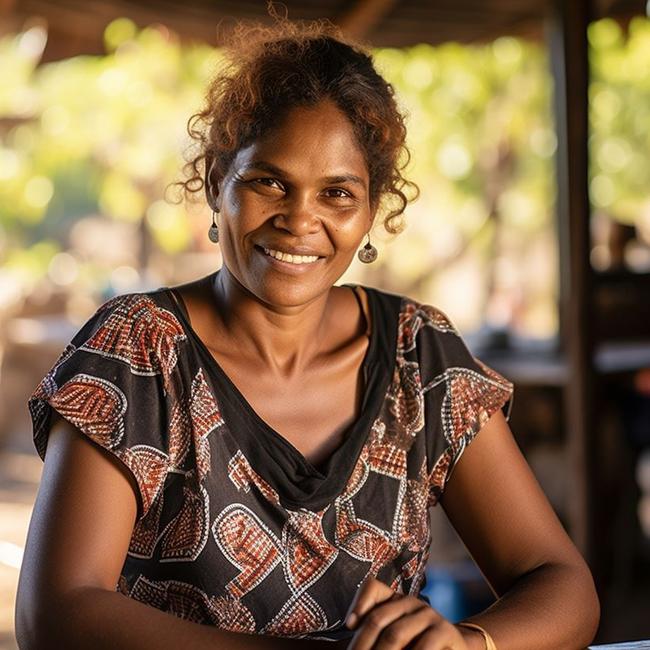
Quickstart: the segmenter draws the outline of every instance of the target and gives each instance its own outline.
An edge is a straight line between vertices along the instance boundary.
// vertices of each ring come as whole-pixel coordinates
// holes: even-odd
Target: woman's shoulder
[[[65,366],[92,367],[96,373],[100,363],[111,366],[115,363],[125,366],[133,375],[162,375],[166,383],[177,362],[179,343],[187,338],[185,331],[160,290],[130,292],[113,296],[102,302],[75,333],[55,363],[50,373],[62,373]]]
[[[168,311],[169,300],[167,294],[167,290],[164,286],[156,289],[143,290],[121,293],[103,299],[99,304],[93,316],[104,318],[112,314],[128,314],[134,319],[146,319],[160,314],[161,312]]]
[[[124,293],[113,296],[101,303],[77,333],[77,337],[86,333],[92,334],[99,330],[114,334],[130,332],[130,336],[147,334],[165,337],[179,337],[183,335],[183,329],[177,317],[170,308],[170,300],[163,288]]]
[[[422,327],[427,326],[438,332],[452,334],[459,337],[460,333],[453,323],[451,319],[443,309],[433,304],[420,300],[408,295],[388,291],[376,287],[361,285],[357,285],[367,292],[374,294],[380,303],[391,305],[398,310],[400,331],[409,330],[414,337]]]
[[[164,297],[156,290],[120,294],[105,300],[80,328],[29,398],[28,406],[33,422],[33,439],[37,451],[44,460],[54,411],[72,424],[84,435],[113,454],[132,472],[139,487],[141,514],[145,514],[160,490],[167,472],[174,462],[179,462],[178,450],[185,447],[172,443],[180,436],[186,436],[185,429],[162,427],[161,414],[178,409],[180,396],[179,344],[187,336],[173,313],[166,306]]]
[[[461,333],[452,320],[442,308],[407,295],[388,292],[374,287],[362,287],[367,288],[382,300],[390,300],[395,304],[399,303],[399,311],[397,331],[397,355],[402,358],[417,358],[423,375],[437,376],[441,373],[474,373],[477,377],[486,379],[497,384],[506,392],[512,392],[512,383],[484,363],[474,355]]]

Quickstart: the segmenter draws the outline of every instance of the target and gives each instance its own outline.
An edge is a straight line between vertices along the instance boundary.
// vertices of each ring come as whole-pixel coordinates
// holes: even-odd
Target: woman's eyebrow
[[[286,178],[290,175],[285,171],[269,162],[261,160],[255,160],[245,163],[242,167],[242,171],[247,171],[252,169],[257,170],[264,171],[283,178]],[[338,184],[351,183],[360,185],[364,190],[366,187],[366,182],[360,177],[351,173],[345,173],[326,177],[320,179],[327,184]]]
[[[352,183],[360,185],[364,189],[366,188],[366,184],[364,180],[360,177],[353,174],[343,174],[339,175],[327,177],[323,179],[325,183],[330,184],[337,184]]]
[[[272,164],[265,161],[256,160],[258,161],[251,161],[243,165],[241,169],[245,171],[253,169],[258,170],[265,171],[272,174],[280,176],[287,176],[286,172]]]

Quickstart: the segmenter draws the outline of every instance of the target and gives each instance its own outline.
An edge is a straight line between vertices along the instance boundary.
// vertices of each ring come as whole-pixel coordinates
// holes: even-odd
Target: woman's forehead
[[[297,172],[301,169],[327,177],[350,176],[367,179],[368,169],[364,154],[360,147],[350,120],[333,102],[324,101],[310,107],[297,107],[288,111],[278,125],[270,129],[260,137],[239,150],[233,162],[234,169],[249,168],[254,166],[258,169],[274,172],[283,171],[287,173]]]

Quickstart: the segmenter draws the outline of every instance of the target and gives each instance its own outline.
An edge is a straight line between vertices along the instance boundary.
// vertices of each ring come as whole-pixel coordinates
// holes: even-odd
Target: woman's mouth
[[[300,265],[311,264],[320,259],[318,255],[302,255],[286,253],[272,249],[261,247],[259,247],[264,253],[266,255],[282,262],[294,265]]]

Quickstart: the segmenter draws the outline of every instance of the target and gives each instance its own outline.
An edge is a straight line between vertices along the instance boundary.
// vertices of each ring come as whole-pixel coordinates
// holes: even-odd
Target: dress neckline
[[[397,313],[388,322],[379,305],[379,293],[369,287],[348,283],[341,285],[351,289],[360,303],[356,287],[360,287],[366,292],[370,322],[369,342],[361,365],[364,382],[359,417],[344,430],[342,443],[322,462],[316,467],[288,440],[265,421],[255,410],[228,375],[193,328],[183,305],[178,303],[171,287],[162,287],[161,291],[204,360],[204,368],[215,386],[217,398],[226,427],[255,469],[278,491],[281,501],[288,506],[300,507],[325,505],[324,500],[336,495],[331,492],[342,489],[352,471],[374,421],[385,399],[395,361],[397,342]],[[386,345],[386,338],[394,345]]]

